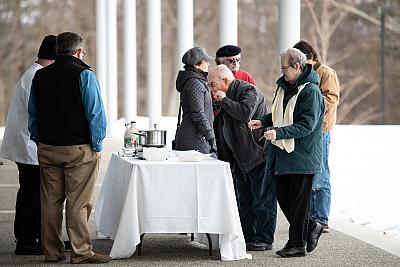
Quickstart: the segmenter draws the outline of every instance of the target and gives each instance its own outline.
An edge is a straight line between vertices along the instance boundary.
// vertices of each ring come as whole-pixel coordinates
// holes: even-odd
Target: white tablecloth
[[[145,233],[202,233],[219,234],[219,245],[222,260],[237,260],[251,257],[246,251],[245,243],[240,222],[229,164],[215,159],[198,162],[181,162],[176,158],[171,158],[167,161],[149,161],[130,158],[122,158],[117,155],[113,154],[109,163],[102,187],[96,203],[95,212],[95,222],[99,231],[114,240],[110,256],[114,258],[129,258],[135,251],[136,247],[140,242],[140,234]]]

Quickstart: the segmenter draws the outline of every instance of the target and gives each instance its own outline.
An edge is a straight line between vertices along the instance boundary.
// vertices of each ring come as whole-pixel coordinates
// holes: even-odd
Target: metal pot
[[[167,131],[165,130],[158,130],[156,124],[154,124],[154,129],[152,130],[139,130],[139,133],[135,133],[140,136],[139,137],[139,144],[140,146],[149,147],[162,147],[166,146],[166,135]]]

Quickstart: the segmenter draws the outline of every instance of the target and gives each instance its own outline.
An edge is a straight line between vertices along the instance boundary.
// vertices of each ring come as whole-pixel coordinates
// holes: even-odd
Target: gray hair
[[[212,71],[217,77],[221,79],[225,79],[225,78],[230,81],[236,80],[232,72],[226,65],[222,64],[221,65],[217,65]]]
[[[306,55],[296,48],[288,48],[280,53],[280,57],[281,61],[284,57],[288,57],[288,63],[290,66],[294,66],[297,63],[299,63],[301,67],[302,70],[304,70],[307,60]]]
[[[75,33],[71,32],[64,32],[57,35],[56,47],[56,51],[58,55],[74,55],[79,49],[83,49],[84,43],[84,42],[81,36]]]

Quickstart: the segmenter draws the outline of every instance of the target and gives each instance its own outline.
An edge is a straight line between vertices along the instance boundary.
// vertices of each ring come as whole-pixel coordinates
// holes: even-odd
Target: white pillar
[[[117,121],[118,113],[118,102],[117,98],[118,92],[117,69],[117,4],[116,0],[107,0],[107,39],[107,82],[108,104],[108,112],[107,114],[108,118],[108,122],[110,126]],[[114,128],[110,127],[110,131]]]
[[[301,11],[300,0],[279,0],[279,46],[278,44],[279,53],[286,49],[291,47],[300,40],[300,26],[301,28],[300,21]]]
[[[148,88],[147,101],[149,123],[149,127],[152,128],[154,123],[158,123],[162,114],[162,91],[161,56],[161,4],[160,0],[148,0],[147,3],[147,74],[147,84]]]
[[[178,70],[182,69],[183,65],[181,61],[183,54],[188,50],[193,47],[193,38],[194,34],[193,25],[193,0],[178,0],[177,3],[177,43],[176,60],[177,64],[176,65]]]
[[[238,33],[237,4],[237,0],[219,0],[219,43],[220,47],[226,45],[237,45],[238,39]]]
[[[106,0],[96,0],[96,75],[98,79],[100,84],[101,94],[105,110],[107,110],[107,55],[107,50],[106,19],[107,15],[106,10]]]
[[[128,121],[132,120],[137,114],[137,81],[136,42],[136,0],[124,0],[124,4],[123,8],[124,12],[123,16],[124,41],[124,109],[124,116]]]
[[[178,72],[183,69],[183,64],[181,60],[184,53],[195,45],[193,44],[194,32],[194,20],[193,11],[194,13],[193,4],[193,0],[177,0],[177,44],[176,48],[175,71],[175,77],[177,77]],[[167,112],[169,114],[178,112],[179,102],[179,93],[176,92],[174,82],[174,87],[171,91],[175,92],[175,97],[171,97],[171,100]]]

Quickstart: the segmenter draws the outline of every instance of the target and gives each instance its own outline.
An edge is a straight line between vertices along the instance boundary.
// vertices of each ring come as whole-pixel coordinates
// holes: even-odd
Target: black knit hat
[[[44,38],[39,49],[37,57],[40,59],[48,59],[53,60],[57,57],[55,48],[56,42],[56,36],[54,35],[48,35],[44,37]]]
[[[216,55],[217,58],[226,57],[230,57],[235,56],[241,53],[241,48],[237,46],[231,45],[226,45],[221,47],[217,50]]]

